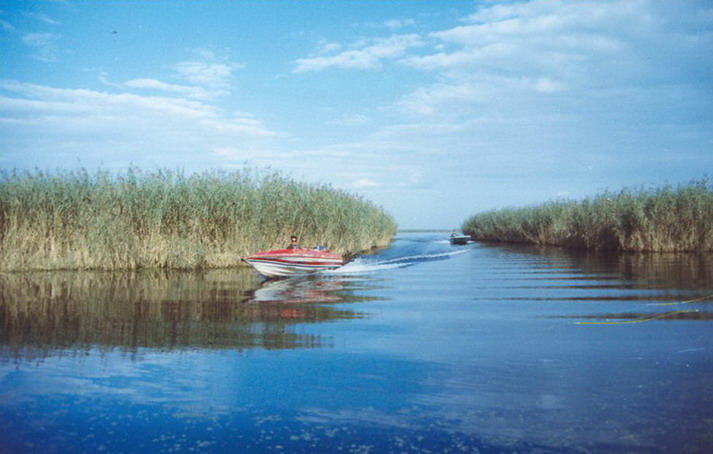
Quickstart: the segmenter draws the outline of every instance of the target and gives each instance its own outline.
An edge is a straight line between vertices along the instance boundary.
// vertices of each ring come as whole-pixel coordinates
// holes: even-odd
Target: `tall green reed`
[[[151,172],[131,168],[123,174],[112,174],[105,171],[89,172],[85,170],[46,172],[0,171],[0,270],[55,269],[106,269],[226,267],[238,264],[240,257],[259,250],[286,246],[291,234],[299,235],[303,245],[322,244],[337,252],[351,254],[387,245],[397,230],[394,220],[380,208],[356,195],[329,187],[297,182],[272,171],[247,170],[231,172],[217,171],[188,175],[178,171],[162,170]]]
[[[597,250],[644,251],[713,251],[713,187],[707,178],[674,187],[667,185],[654,189],[625,189],[617,193],[607,192],[579,201],[552,202],[532,207],[510,208],[478,214],[467,219],[461,228],[476,240],[528,243],[542,245],[554,245]]]

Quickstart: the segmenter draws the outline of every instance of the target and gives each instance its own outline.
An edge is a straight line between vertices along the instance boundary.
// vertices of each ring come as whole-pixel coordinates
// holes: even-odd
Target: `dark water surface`
[[[350,452],[358,453],[567,452],[713,452],[713,261],[710,256],[655,254],[604,256],[552,249],[474,244],[452,247],[441,233],[401,234],[388,250],[358,259],[337,272],[310,278],[264,282],[248,269],[192,273],[62,273],[0,274],[0,453],[177,453]]]

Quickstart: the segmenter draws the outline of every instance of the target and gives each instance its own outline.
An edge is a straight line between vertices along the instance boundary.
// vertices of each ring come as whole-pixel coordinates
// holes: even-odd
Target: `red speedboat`
[[[256,253],[250,256],[244,257],[242,259],[260,273],[267,277],[283,277],[308,274],[320,271],[336,269],[344,264],[344,260],[342,256],[319,248],[313,249],[285,249],[266,251]]]

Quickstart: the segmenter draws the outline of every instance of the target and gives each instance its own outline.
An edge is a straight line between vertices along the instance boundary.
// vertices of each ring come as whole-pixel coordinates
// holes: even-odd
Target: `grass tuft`
[[[303,246],[324,245],[339,253],[352,254],[387,245],[397,230],[394,220],[380,208],[355,195],[326,186],[311,185],[294,181],[275,172],[248,170],[231,172],[215,171],[192,175],[166,170],[151,172],[131,168],[119,176],[105,171],[89,172],[85,170],[45,172],[0,171],[0,270],[99,269],[177,268],[182,269],[227,267],[238,265],[240,257],[259,250],[285,247],[291,234],[298,235]]]
[[[463,223],[462,229],[476,240],[553,245],[592,250],[679,252],[704,252],[713,251],[713,187],[707,178],[674,187],[668,185],[655,189],[624,189],[618,193],[606,192],[598,196],[580,201],[553,202],[531,207],[498,210],[474,215]]]

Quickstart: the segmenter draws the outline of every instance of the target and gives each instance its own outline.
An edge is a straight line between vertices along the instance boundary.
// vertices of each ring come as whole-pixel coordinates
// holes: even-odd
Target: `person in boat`
[[[292,237],[291,235],[291,240],[290,245],[288,245],[286,249],[296,250],[297,249],[301,249],[301,248],[298,243],[297,237],[293,235]]]

